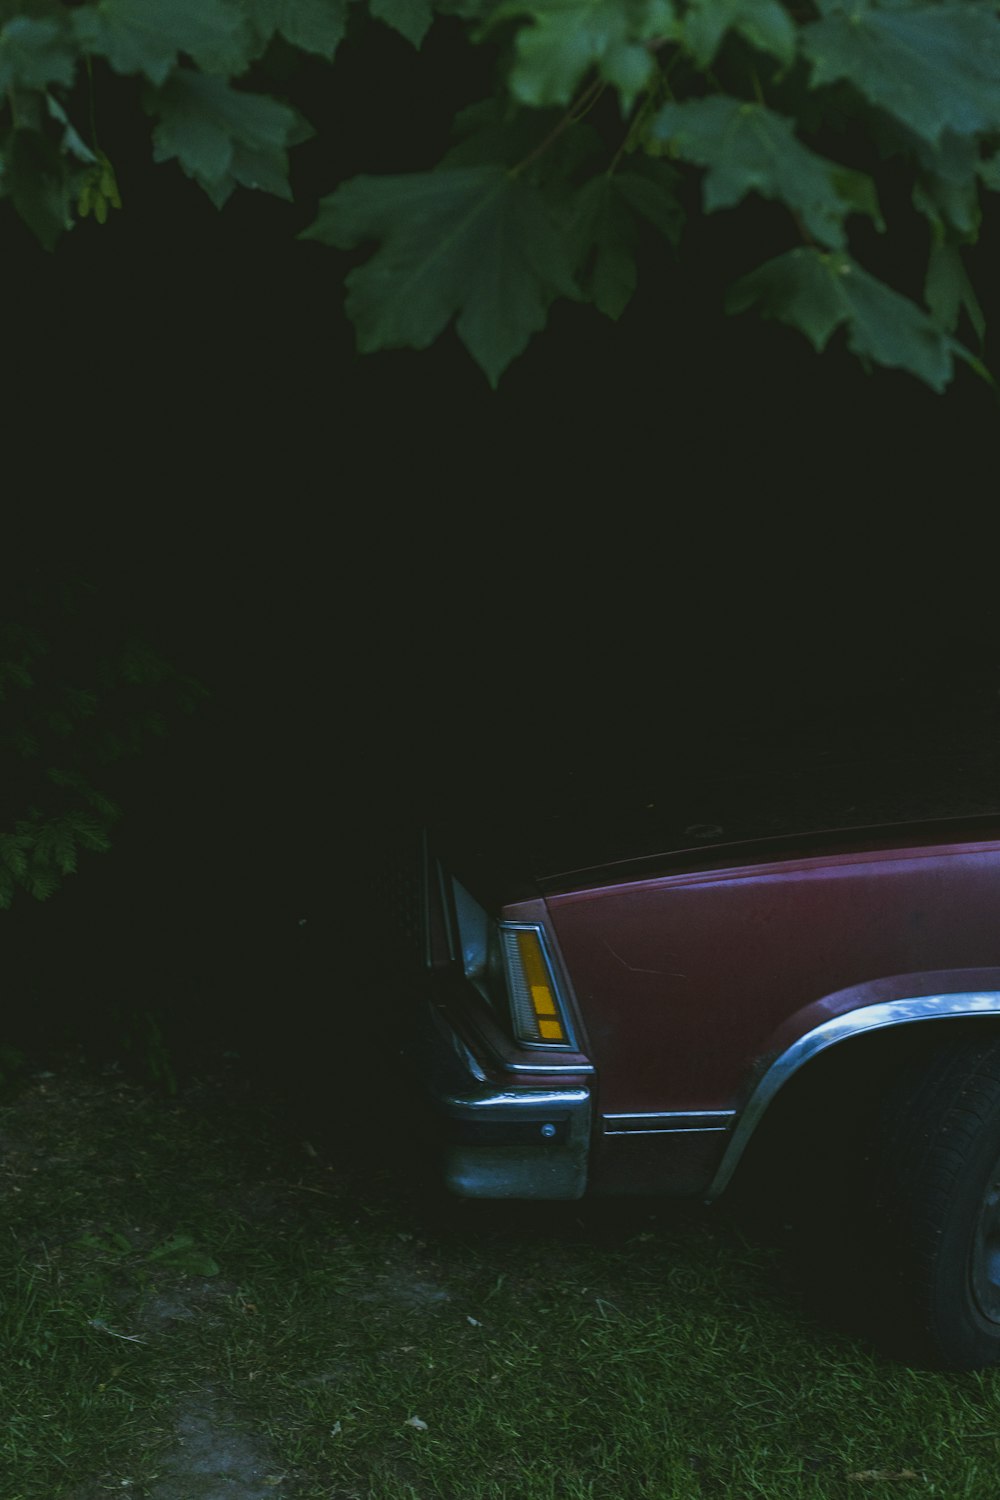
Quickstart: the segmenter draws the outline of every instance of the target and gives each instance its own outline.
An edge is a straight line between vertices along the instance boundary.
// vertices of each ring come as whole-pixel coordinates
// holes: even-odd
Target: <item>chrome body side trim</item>
[[[864,1033],[929,1020],[967,1018],[993,1014],[1000,1018],[1000,991],[975,991],[925,995],[862,1006],[835,1017],[809,1030],[795,1041],[772,1062],[758,1082],[742,1111],[718,1169],[704,1196],[706,1202],[713,1202],[726,1187],[757,1125],[781,1087],[810,1059],[833,1045]]]
[[[572,1062],[562,1064],[540,1059],[538,1062],[522,1063],[503,1060],[501,1064],[505,1072],[515,1075],[522,1074],[534,1077],[568,1075],[577,1076],[594,1074],[596,1068],[590,1063]],[[519,1043],[520,1047],[528,1044]]]
[[[583,1089],[521,1090],[510,1089],[486,1093],[458,1092],[443,1096],[442,1103],[451,1111],[469,1111],[474,1114],[488,1110],[492,1115],[514,1119],[525,1118],[533,1119],[539,1110],[543,1115],[559,1108],[578,1106],[589,1101],[589,1092]]]
[[[645,1135],[726,1131],[735,1119],[735,1110],[708,1110],[704,1111],[669,1111],[645,1113],[630,1113],[608,1114],[602,1117],[604,1135],[609,1136],[647,1134]]]

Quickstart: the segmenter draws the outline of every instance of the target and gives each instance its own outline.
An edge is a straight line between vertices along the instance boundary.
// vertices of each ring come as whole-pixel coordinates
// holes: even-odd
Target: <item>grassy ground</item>
[[[895,1366],[822,1321],[790,1276],[785,1254],[751,1239],[726,1215],[650,1202],[535,1205],[449,1203],[429,1187],[413,1153],[389,1151],[355,1107],[329,1113],[335,1128],[323,1136],[222,1068],[184,1086],[175,1100],[63,1056],[23,1078],[0,1109],[0,1349],[0,1500],[91,1500],[123,1492],[153,1500],[451,1500],[695,1500],[700,1497],[996,1496],[1000,1447],[1000,1377],[939,1375]]]

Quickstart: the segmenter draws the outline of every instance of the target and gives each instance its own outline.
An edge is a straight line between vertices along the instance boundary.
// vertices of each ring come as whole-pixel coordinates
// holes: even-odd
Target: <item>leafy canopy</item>
[[[427,347],[451,325],[493,386],[546,322],[555,299],[577,300],[616,320],[629,305],[639,275],[683,276],[689,214],[771,215],[781,252],[755,266],[751,250],[726,303],[734,314],[751,309],[798,329],[819,351],[838,335],[862,361],[905,371],[939,392],[948,386],[958,357],[990,379],[981,355],[986,323],[966,257],[979,236],[985,195],[1000,192],[1000,8],[995,0],[80,0],[0,0],[0,195],[48,250],[83,217],[102,223],[123,205],[114,165],[94,133],[95,98],[114,76],[134,81],[134,109],[145,118],[153,163],[174,163],[220,207],[241,187],[290,199],[289,153],[313,131],[294,99],[297,66],[332,64],[349,27],[390,27],[418,49],[439,14],[460,20],[468,48],[494,48],[495,89],[456,118],[454,148],[410,174],[362,175],[332,186],[302,238],[354,253],[345,301],[362,351]],[[908,184],[910,206],[883,217],[883,180]],[[908,272],[922,219],[923,291]],[[907,267],[897,286],[883,268]]]
[[[79,852],[104,852],[111,847],[113,827],[120,816],[116,783],[123,764],[149,748],[181,714],[190,714],[207,690],[163,659],[143,641],[122,631],[114,611],[106,608],[96,587],[82,580],[44,582],[28,571],[19,594],[11,599],[9,583],[0,622],[0,912],[9,908],[18,889],[45,900],[77,869]]]

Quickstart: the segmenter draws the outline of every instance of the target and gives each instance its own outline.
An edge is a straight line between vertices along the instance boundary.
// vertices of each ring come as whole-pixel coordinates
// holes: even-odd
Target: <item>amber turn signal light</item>
[[[558,994],[539,929],[531,926],[503,926],[501,933],[512,1015],[516,1035],[520,1041],[556,1045],[568,1045],[569,1037]]]

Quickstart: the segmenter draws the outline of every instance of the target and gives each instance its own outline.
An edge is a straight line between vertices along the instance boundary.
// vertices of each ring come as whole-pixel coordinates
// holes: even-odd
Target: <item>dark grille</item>
[[[411,972],[422,970],[426,962],[426,940],[423,904],[423,855],[420,842],[411,845],[381,851],[366,882],[374,958],[377,965],[394,971],[403,970]]]

